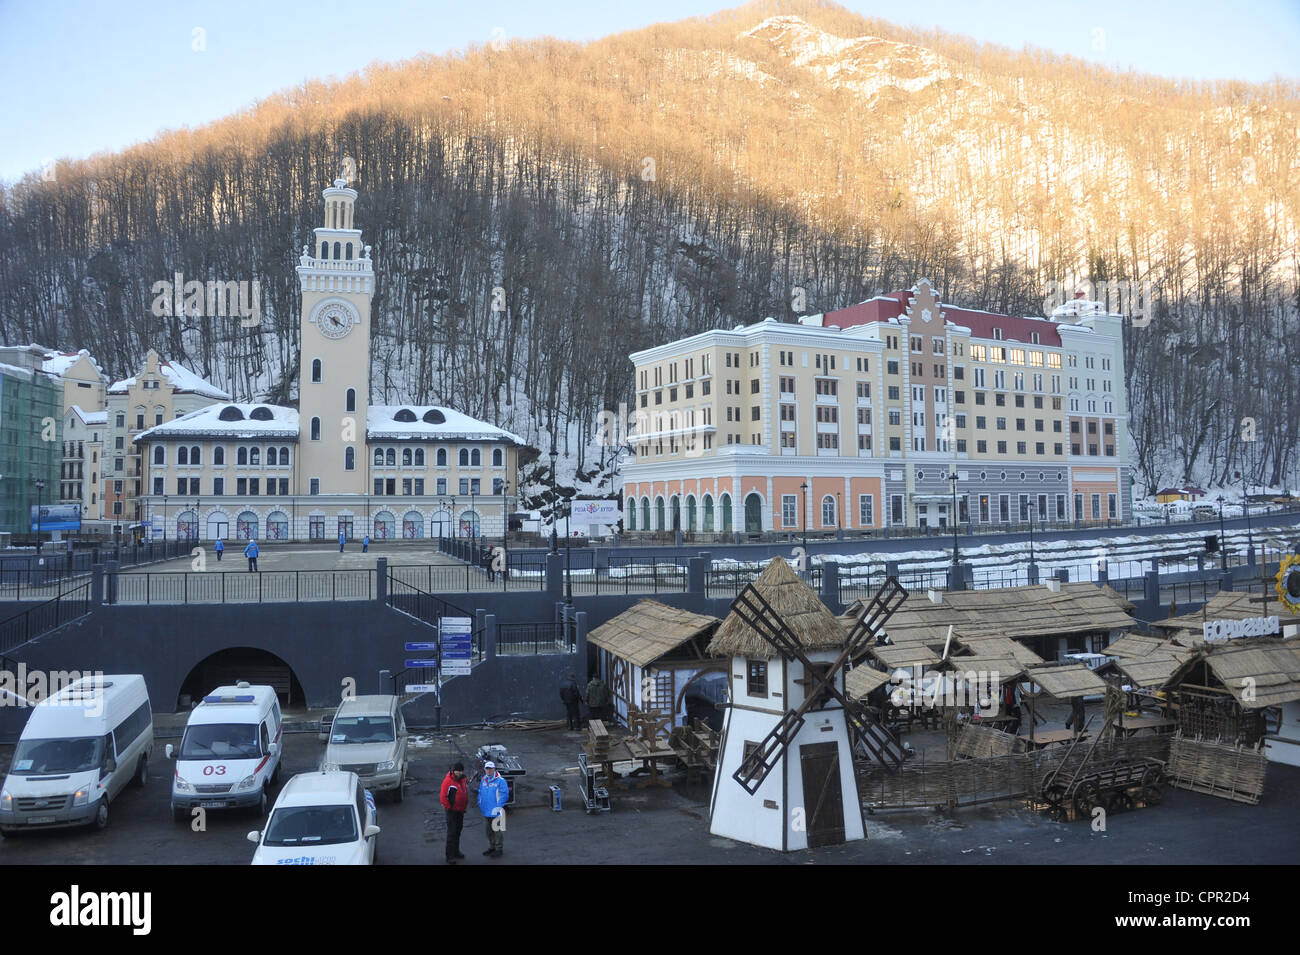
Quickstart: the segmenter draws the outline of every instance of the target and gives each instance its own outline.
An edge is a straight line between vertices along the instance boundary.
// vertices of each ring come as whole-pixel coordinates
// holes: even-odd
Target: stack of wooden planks
[[[609,761],[609,752],[613,739],[608,732],[602,720],[589,720],[588,733],[588,741],[587,752],[593,762],[604,763]]]
[[[1017,739],[1014,735],[989,726],[968,722],[963,725],[957,738],[954,758],[978,758],[1005,755],[1015,752]]]
[[[1177,787],[1255,805],[1262,796],[1268,759],[1262,748],[1185,737],[1179,734],[1170,742],[1170,756],[1166,770],[1169,783]]]
[[[711,774],[716,768],[719,743],[719,735],[705,723],[697,719],[692,726],[679,727],[674,729],[670,739],[670,745],[685,768],[688,782],[702,781],[706,774]]]

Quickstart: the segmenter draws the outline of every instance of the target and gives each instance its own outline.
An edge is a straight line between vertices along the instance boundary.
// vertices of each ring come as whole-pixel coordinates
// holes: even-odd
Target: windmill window
[[[814,686],[825,678],[830,669],[830,664],[822,663],[809,663],[805,669],[805,695],[812,691]],[[823,687],[820,692],[815,694],[810,705],[811,709],[824,709],[832,701],[832,695],[829,691],[829,687]]]
[[[760,660],[747,660],[747,691],[749,696],[766,698],[768,694],[767,662]]]

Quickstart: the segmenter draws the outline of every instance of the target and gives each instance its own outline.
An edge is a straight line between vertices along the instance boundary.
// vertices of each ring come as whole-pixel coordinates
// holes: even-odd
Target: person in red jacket
[[[465,775],[463,763],[457,762],[445,777],[441,785],[440,800],[445,811],[447,828],[446,849],[446,864],[454,864],[459,860],[466,858],[460,851],[459,842],[463,826],[464,815],[468,807],[469,787]]]

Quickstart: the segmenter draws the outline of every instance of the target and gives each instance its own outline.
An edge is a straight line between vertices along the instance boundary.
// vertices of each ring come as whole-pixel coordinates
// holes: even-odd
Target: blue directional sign
[[[428,651],[437,651],[437,643],[433,642],[405,642],[405,649],[407,652]]]
[[[440,619],[441,671],[446,676],[468,675],[472,668],[472,637],[473,619],[466,617],[445,617]]]
[[[406,667],[414,669],[423,668],[429,668],[437,666],[437,661],[433,659],[408,659],[404,661]]]

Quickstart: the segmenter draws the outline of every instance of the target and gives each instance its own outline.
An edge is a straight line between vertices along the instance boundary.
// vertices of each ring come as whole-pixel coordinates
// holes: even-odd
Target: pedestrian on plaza
[[[217,538],[214,544],[214,548],[218,562],[221,562],[225,547],[223,540],[221,538]]]
[[[368,534],[363,537],[363,553],[368,553],[368,548],[370,544],[370,538]]]
[[[248,568],[249,572],[258,572],[257,562],[259,550],[256,540],[251,537],[243,553],[248,560],[249,565]]]
[[[344,531],[339,531],[339,552],[340,554],[344,553],[346,538]]]
[[[461,853],[459,842],[463,828],[464,816],[468,806],[469,786],[465,776],[463,762],[457,762],[447,774],[441,785],[440,800],[445,811],[447,830],[445,853],[446,864],[453,864],[466,857]]]
[[[560,700],[565,706],[569,730],[580,730],[580,714],[581,694],[576,681],[576,677],[571,672],[560,690]]]
[[[481,562],[486,570],[489,581],[494,581],[495,577],[494,556],[492,548],[485,545],[481,549],[480,558]]]
[[[488,760],[484,767],[484,773],[478,784],[478,806],[485,823],[485,832],[490,846],[482,855],[496,858],[503,855],[504,847],[505,814],[504,807],[509,801],[509,789],[507,781],[498,773],[494,762]]]
[[[609,718],[606,714],[606,707],[609,702],[609,690],[597,674],[593,674],[586,688],[587,702],[592,719],[608,721]]]

